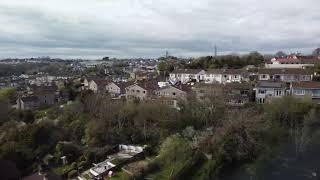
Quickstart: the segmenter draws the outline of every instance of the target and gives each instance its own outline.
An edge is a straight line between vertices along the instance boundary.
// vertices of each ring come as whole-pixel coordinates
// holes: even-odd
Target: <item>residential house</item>
[[[295,69],[291,68],[293,69],[259,69],[258,72],[258,80],[263,81],[268,81],[272,80],[274,81],[291,82],[310,81],[311,81],[313,76],[313,72],[307,69]]]
[[[112,97],[120,97],[125,96],[126,92],[125,88],[131,85],[133,85],[133,83],[131,82],[110,82],[110,83],[106,85],[106,90],[111,96]]]
[[[28,87],[28,92],[29,94],[37,97],[39,101],[40,105],[46,106],[55,104],[56,103],[59,96],[59,94],[57,86],[53,85],[49,86],[38,86],[32,85]]]
[[[175,82],[180,82],[184,84],[188,83],[189,82],[199,82],[203,80],[203,76],[205,73],[205,71],[200,69],[177,69],[172,72],[171,72],[169,76],[170,80],[170,81]]]
[[[125,88],[126,93],[126,97],[127,99],[136,98],[142,100],[146,100],[153,97],[155,95],[155,91],[159,89],[159,87],[157,84],[157,82],[152,81],[148,81],[146,82],[142,82],[131,85]]]
[[[256,96],[255,98],[257,103],[262,104],[273,99],[273,98],[277,98],[285,96],[288,94],[287,91],[287,87],[286,83],[282,82],[266,81],[259,81],[256,86],[255,90],[256,92]]]
[[[107,86],[110,82],[110,80],[102,79],[94,79],[90,81],[89,80],[88,89],[91,90],[95,93],[102,93],[106,91],[106,84]]]
[[[191,87],[187,85],[181,84],[180,85],[174,86],[171,85],[163,87],[156,91],[155,93],[158,98],[157,99],[158,101],[175,108],[178,108],[178,101],[181,100],[186,100],[187,96],[191,91]]]
[[[235,106],[241,106],[252,101],[253,101],[253,87],[248,83],[228,83],[224,84],[197,84],[192,88],[195,92],[195,95],[198,100],[208,100],[215,99],[223,101],[228,105]]]
[[[19,97],[16,102],[17,104],[17,109],[22,110],[30,110],[38,108],[40,106],[40,102],[37,96],[28,96],[26,97]]]
[[[213,69],[206,71],[202,79],[204,79],[205,83],[217,83],[222,84],[226,83],[239,82],[239,83],[245,80],[246,76],[246,71],[239,69]]]
[[[212,84],[198,83],[194,85],[196,86],[191,87],[194,92],[195,96],[198,100],[204,100],[213,98],[217,97],[221,97],[221,96],[223,93],[223,88],[222,84]]]
[[[298,98],[308,98],[318,103],[320,103],[320,82],[310,81],[312,82],[295,82],[291,84],[290,89],[291,95]]]
[[[253,101],[254,100],[253,93],[253,86],[249,83],[228,83],[223,86],[223,89],[226,103],[233,106],[241,106]]]
[[[130,73],[130,79],[133,80],[141,81],[146,80],[151,80],[156,78],[157,77],[157,73],[152,72],[140,71],[136,71],[138,72],[134,72]]]
[[[40,91],[35,94],[37,96],[40,103],[40,105],[42,105],[46,106],[55,104],[57,102],[57,98],[59,94],[58,92],[54,91],[47,91],[43,90],[45,91]]]

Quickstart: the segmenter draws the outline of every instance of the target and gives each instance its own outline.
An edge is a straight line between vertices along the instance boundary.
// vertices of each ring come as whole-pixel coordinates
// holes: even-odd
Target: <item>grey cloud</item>
[[[37,56],[45,55],[61,57],[71,57],[98,58],[102,56],[127,57],[159,57],[164,51],[169,50],[173,55],[182,56],[195,56],[212,54],[212,47],[215,43],[221,53],[238,52],[245,52],[256,50],[263,52],[274,52],[278,50],[284,50],[291,51],[299,49],[305,53],[320,45],[320,3],[316,0],[286,0],[282,1],[272,0],[263,2],[255,0],[219,0],[215,1],[203,0],[196,1],[192,0],[177,1],[161,0],[156,1],[152,0],[120,0],[116,2],[88,1],[82,0],[69,2],[60,8],[54,1],[34,2],[34,4],[22,3],[17,0],[5,1],[0,3],[0,47],[1,51],[0,57],[10,57]],[[64,2],[58,0],[59,5]]]

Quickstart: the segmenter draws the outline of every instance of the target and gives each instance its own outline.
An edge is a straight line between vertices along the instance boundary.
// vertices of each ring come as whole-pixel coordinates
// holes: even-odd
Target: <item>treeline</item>
[[[263,55],[257,52],[251,52],[250,54],[241,56],[237,55],[224,55],[215,57],[211,56],[201,57],[193,61],[189,64],[184,65],[186,68],[197,69],[207,69],[222,68],[239,69],[244,67],[248,65],[251,65],[258,66],[265,62]]]
[[[143,172],[140,177],[151,177],[155,179],[226,179],[234,180],[245,179],[305,179],[312,178],[312,174],[318,174],[319,170],[316,162],[320,160],[316,153],[320,148],[320,146],[317,140],[320,136],[320,122],[319,107],[310,102],[289,97],[276,100],[263,107],[253,107],[240,110],[229,111],[216,119],[212,117],[208,116],[207,120],[212,120],[210,128],[204,128],[208,126],[197,129],[192,126],[188,127],[175,135],[169,137],[162,143],[159,154],[147,168]],[[200,113],[198,119],[202,119]]]
[[[262,106],[254,104],[241,108],[230,108],[218,97],[211,97],[202,102],[191,97],[185,102],[180,102],[180,111],[152,102],[113,100],[107,95],[98,95],[86,90],[80,94],[72,104],[33,112],[29,115],[24,112],[11,112],[0,128],[0,159],[12,160],[23,173],[27,174],[35,170],[39,162],[50,161],[51,168],[57,173],[66,177],[73,177],[77,171],[86,169],[94,162],[103,161],[117,144],[130,144],[149,145],[148,154],[152,161],[135,175],[136,179],[150,177],[157,179],[203,179],[238,179],[242,177],[246,179],[260,179],[273,174],[281,163],[287,163],[287,170],[291,168],[291,163],[284,161],[289,158],[298,160],[302,159],[312,151],[319,149],[317,141],[320,135],[320,123],[319,108],[311,102],[287,97],[273,101],[269,104]],[[61,156],[67,156],[68,164],[61,166]],[[311,164],[304,172],[316,171]],[[296,171],[293,174],[302,172]]]

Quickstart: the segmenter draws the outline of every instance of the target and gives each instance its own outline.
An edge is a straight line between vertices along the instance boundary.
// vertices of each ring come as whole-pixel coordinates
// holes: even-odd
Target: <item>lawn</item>
[[[124,171],[119,171],[121,172],[115,172],[114,176],[111,177],[110,180],[129,180],[130,179],[130,175]]]

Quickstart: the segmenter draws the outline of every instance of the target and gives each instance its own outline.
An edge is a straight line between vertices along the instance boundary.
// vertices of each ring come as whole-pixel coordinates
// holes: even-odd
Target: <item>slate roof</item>
[[[285,88],[286,86],[286,84],[282,82],[266,81],[260,81],[257,83],[257,87],[262,88]]]
[[[241,69],[210,69],[206,71],[206,74],[241,74],[246,73],[246,71]]]
[[[310,75],[314,73],[310,70],[304,69],[299,69],[289,68],[287,69],[259,69],[258,72],[260,74],[268,74],[272,75],[277,74],[284,74],[301,75]]]
[[[171,73],[178,74],[197,74],[201,72],[203,70],[201,69],[176,69]]]
[[[294,88],[309,89],[320,89],[320,82],[317,82],[313,81],[311,82],[296,82],[292,83],[292,87]]]

